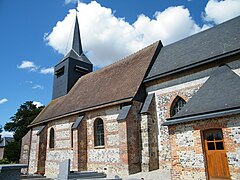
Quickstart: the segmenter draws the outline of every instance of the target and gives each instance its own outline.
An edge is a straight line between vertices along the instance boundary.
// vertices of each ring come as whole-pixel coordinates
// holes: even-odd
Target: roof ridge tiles
[[[89,73],[85,75],[82,77],[81,78],[93,75],[93,74],[104,71],[109,68],[114,68],[112,67],[121,64],[119,63],[124,63],[125,61],[129,61],[129,58],[135,55],[140,52],[145,50],[150,47],[155,45],[160,42],[162,41],[159,41],[161,40],[157,41],[145,47],[144,48],[137,51],[131,54],[124,57],[123,58],[112,63],[97,70]]]

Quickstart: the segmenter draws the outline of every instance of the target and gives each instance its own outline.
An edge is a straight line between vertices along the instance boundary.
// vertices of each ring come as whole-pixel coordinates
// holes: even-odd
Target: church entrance
[[[209,179],[213,180],[225,179],[230,179],[230,175],[229,170],[228,163],[224,141],[223,136],[222,129],[210,129],[212,130],[207,130],[203,132],[204,139],[205,153],[207,164],[208,175]]]

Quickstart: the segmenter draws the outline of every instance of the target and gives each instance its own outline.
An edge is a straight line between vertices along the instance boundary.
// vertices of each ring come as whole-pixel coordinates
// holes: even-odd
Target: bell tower
[[[71,89],[80,77],[87,74],[87,73],[92,72],[93,66],[93,65],[90,61],[84,54],[82,48],[78,19],[76,14],[75,24],[74,29],[73,37],[73,41],[71,49],[57,65],[55,65],[54,69],[53,90],[52,99],[55,99],[62,96],[66,95]]]

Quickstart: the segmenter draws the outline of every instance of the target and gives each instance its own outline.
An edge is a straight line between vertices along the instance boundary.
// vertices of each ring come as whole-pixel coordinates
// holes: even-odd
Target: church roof
[[[35,119],[30,126],[36,125],[45,122],[62,117],[86,111],[92,109],[115,104],[116,103],[128,102],[132,100],[135,96],[148,70],[150,65],[154,60],[159,52],[159,50],[162,46],[160,41],[159,41],[117,62],[103,68],[97,71],[87,74],[80,78],[67,95],[56,99],[50,102],[44,109]]]
[[[62,60],[62,61],[68,58],[71,58],[85,62],[85,63],[92,64],[88,58],[82,53],[81,55],[78,55],[72,48],[64,57]]]
[[[180,111],[176,115],[171,118],[167,119],[167,122],[163,125],[170,125],[185,122],[196,120],[199,120],[233,114],[240,113],[240,77],[230,69],[226,64],[217,68],[212,74],[209,78]]]
[[[7,146],[6,145],[14,140],[13,137],[0,137],[0,148]]]
[[[76,16],[74,30],[73,38],[72,49],[79,55],[81,55],[83,52],[82,48],[81,39],[79,25],[77,15]]]
[[[71,50],[66,54],[60,62],[61,62],[68,58],[71,58],[82,61],[89,64],[92,64],[89,59],[85,56],[83,52],[82,47],[80,32],[78,20],[77,16],[76,14],[75,25],[74,24],[73,40]]]
[[[169,45],[162,48],[148,75],[145,79],[145,82],[147,82],[185,70],[207,63],[218,60],[221,58],[228,56],[233,55],[240,52],[240,16],[209,29]]]

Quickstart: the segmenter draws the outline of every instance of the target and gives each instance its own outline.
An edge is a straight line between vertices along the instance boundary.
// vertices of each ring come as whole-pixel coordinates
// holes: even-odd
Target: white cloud
[[[33,104],[37,106],[38,107],[43,106],[43,104],[42,103],[37,101],[33,101]]]
[[[213,22],[216,24],[218,24],[240,15],[240,0],[220,0],[222,1],[216,0],[209,0],[205,8],[204,18],[206,21]]]
[[[65,0],[65,2],[63,3],[67,4],[71,3],[75,3],[79,0]]]
[[[33,84],[33,81],[25,81],[25,83],[29,84]]]
[[[44,86],[39,84],[33,83],[33,81],[25,81],[25,83],[30,86],[31,86],[32,89],[40,89],[40,90],[44,89]]]
[[[27,69],[31,71],[38,72],[42,74],[53,74],[54,70],[54,68],[53,67],[47,68],[44,67],[40,68],[40,66],[35,65],[35,63],[31,61],[21,61],[23,62],[19,65],[17,65],[17,68],[22,69]]]
[[[32,89],[44,89],[44,87],[43,86],[38,84],[34,84],[32,87]]]
[[[40,69],[40,73],[43,74],[53,74],[54,72],[54,68],[52,67],[48,68],[44,68]]]
[[[31,71],[35,71],[40,67],[38,67],[33,63],[35,62],[29,61],[22,61],[22,63],[16,67],[20,68],[18,69],[27,69]]]
[[[9,100],[5,98],[1,99],[0,100],[0,104],[3,104],[7,102]]]
[[[119,18],[115,17],[113,11],[110,9],[102,6],[94,0],[88,4],[83,3],[79,3],[78,8],[78,15],[81,33],[83,48],[86,52],[86,54],[95,66],[99,66],[101,67],[111,63],[144,47],[158,40],[162,40],[163,44],[166,45],[173,42],[193,34],[202,30],[194,21],[191,16],[188,9],[182,6],[170,7],[161,12],[156,12],[152,19],[144,15],[139,15],[136,21],[132,24],[130,24],[123,19],[125,18]],[[45,33],[44,38],[47,44],[55,49],[59,53],[64,54],[68,52],[71,46],[72,40],[73,28],[75,17],[75,10],[69,10],[68,14],[62,21],[58,21],[56,25],[50,33]]]

